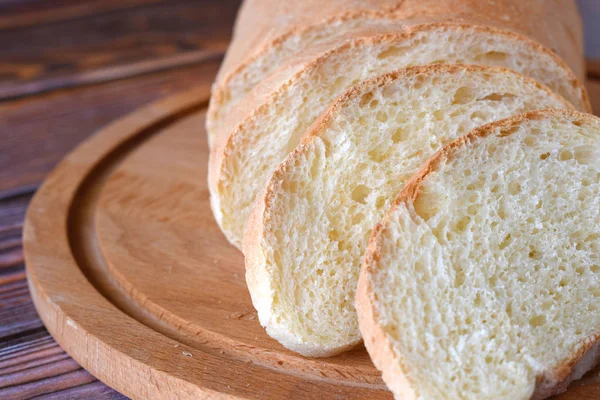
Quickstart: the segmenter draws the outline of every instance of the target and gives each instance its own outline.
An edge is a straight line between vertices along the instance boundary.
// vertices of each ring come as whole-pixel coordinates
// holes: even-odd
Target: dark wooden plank
[[[590,95],[590,100],[595,114],[600,116],[600,79],[594,80],[589,79],[587,85],[588,91]]]
[[[23,264],[17,272],[8,273],[4,270],[0,270],[0,399],[27,399],[31,398],[50,399],[80,398],[91,399],[126,399],[122,395],[100,383],[66,354],[43,327],[33,307],[26,283]],[[0,201],[0,211],[7,203]],[[4,220],[0,218],[0,229]]]
[[[587,68],[588,76],[593,79],[600,80],[600,60],[588,59],[586,64]]]
[[[37,400],[54,400],[75,399],[98,400],[122,400],[128,398],[109,388],[100,382],[97,381],[89,384],[78,386],[52,393],[34,397]]]
[[[0,132],[4,133],[0,145],[0,193],[11,191],[23,186],[39,184],[46,175],[63,156],[82,140],[110,122],[149,102],[186,89],[196,84],[212,82],[219,64],[219,59],[199,65],[185,67],[154,74],[150,74],[126,80],[95,86],[64,90],[0,105]]]
[[[17,399],[29,399],[34,397],[64,390],[70,388],[94,382],[95,378],[85,370],[79,369],[61,374],[54,375],[54,371],[46,371],[43,378],[23,384],[0,388],[0,398]]]
[[[13,187],[0,193],[0,398],[28,398],[35,397],[51,399],[74,398],[99,399],[125,399],[121,395],[97,381],[81,368],[49,337],[35,311],[26,286],[20,240],[23,221],[28,203],[38,182],[67,151],[87,136],[116,118],[150,101],[188,88],[192,83],[211,82],[220,61],[214,60],[203,65],[180,68],[158,74],[150,74],[118,82],[66,90],[0,105],[0,125],[5,124],[8,143],[2,142],[0,153],[0,175],[13,161],[21,160],[21,164],[5,176],[19,177],[22,172],[31,177],[31,165],[40,179],[24,183],[17,178]],[[40,163],[40,154],[56,154],[47,160],[48,164]],[[48,144],[47,138],[54,138]],[[12,161],[6,158],[14,156]]]
[[[20,399],[24,398],[59,399],[67,398],[120,399],[126,398],[96,380],[68,357],[49,335],[41,323],[31,302],[25,280],[22,249],[20,244],[22,225],[27,205],[38,184],[63,155],[83,139],[108,123],[148,102],[188,88],[196,83],[212,81],[228,39],[238,1],[82,0],[0,0],[0,48],[4,49],[0,64],[0,97],[9,98],[32,94],[37,96],[0,104],[0,130],[4,133],[0,145],[0,398]],[[120,80],[99,85],[89,84]]]
[[[68,398],[103,399],[127,399],[125,397],[99,382],[66,354],[43,327],[36,313],[32,312],[25,313],[19,312],[16,318],[3,318],[3,310],[23,310],[19,307],[14,307],[14,303],[28,304],[33,310],[27,288],[22,264],[20,273],[14,274],[7,280],[7,274],[0,272],[0,291],[0,399],[25,399],[34,398],[55,400]],[[12,297],[3,296],[12,293]]]
[[[239,0],[173,0],[166,2],[160,2],[110,13],[89,16],[63,22],[3,31],[0,37],[0,46],[2,53],[0,64],[0,99],[10,99],[56,89],[120,79],[179,66],[195,64],[223,53],[227,46]]]
[[[166,0],[0,0],[0,30],[20,28],[57,22],[117,11],[134,7]]]
[[[4,330],[1,320],[8,315],[6,308],[9,304],[17,306],[21,295],[29,296],[26,292],[26,287],[22,285],[22,274],[11,272],[14,268],[18,269],[23,267],[23,253],[21,243],[22,229],[26,211],[31,195],[31,191],[24,194],[15,193],[11,196],[0,198],[0,333]]]

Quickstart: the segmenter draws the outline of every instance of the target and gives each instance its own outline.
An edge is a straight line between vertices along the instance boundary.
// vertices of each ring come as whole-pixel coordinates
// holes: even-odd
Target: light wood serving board
[[[84,143],[64,159],[39,190],[31,204],[25,225],[24,242],[30,289],[37,309],[47,328],[68,353],[99,379],[126,395],[136,399],[234,398],[255,399],[392,399],[363,347],[337,357],[325,359],[304,358],[286,350],[264,332],[258,321],[245,285],[243,256],[224,239],[211,215],[206,181],[208,152],[203,125],[209,90],[207,85],[149,106],[112,124]],[[597,370],[572,386],[560,399],[600,399],[600,378]],[[598,84],[592,97],[600,93]]]

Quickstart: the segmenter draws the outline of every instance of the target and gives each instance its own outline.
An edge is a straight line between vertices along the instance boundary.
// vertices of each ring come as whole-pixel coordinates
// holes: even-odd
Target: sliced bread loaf
[[[372,236],[360,275],[357,293],[357,306],[361,329],[367,349],[397,399],[542,399],[564,391],[569,382],[580,377],[600,360],[600,160],[600,119],[587,114],[549,110],[515,117],[479,128],[442,149],[410,180]]]
[[[434,65],[410,68],[361,83],[336,100],[310,130],[301,145],[291,153],[272,175],[263,191],[259,194],[250,216],[244,238],[247,283],[261,323],[270,335],[290,349],[309,356],[327,356],[349,349],[361,340],[354,304],[355,291],[361,262],[372,228],[383,216],[395,194],[399,192],[408,178],[440,147],[477,126],[521,112],[547,107],[571,107],[566,101],[530,79],[503,68],[452,65]]]
[[[258,85],[228,117],[229,127],[224,130],[224,135],[216,140],[210,159],[209,184],[213,213],[226,236],[235,246],[240,247],[245,221],[254,198],[274,169],[290,151],[296,147],[302,135],[326,107],[347,88],[363,80],[410,65],[423,65],[433,63],[460,63],[504,66],[520,72],[545,84],[572,102],[580,109],[589,110],[587,95],[584,88],[564,63],[553,54],[534,42],[507,31],[468,25],[443,23],[412,26],[402,33],[363,37],[350,40],[335,48],[324,51],[313,49],[307,54],[300,54]]]
[[[393,32],[401,29],[402,24],[413,24],[418,21],[455,21],[509,29],[533,39],[555,52],[566,61],[580,79],[584,77],[582,26],[574,0],[512,0],[492,1],[470,0],[315,0],[292,1],[270,0],[246,0],[240,10],[232,42],[214,86],[207,119],[207,127],[211,137],[221,128],[222,120],[227,118],[231,109],[255,86],[294,54],[313,46],[345,36],[359,35],[366,30],[386,30]]]

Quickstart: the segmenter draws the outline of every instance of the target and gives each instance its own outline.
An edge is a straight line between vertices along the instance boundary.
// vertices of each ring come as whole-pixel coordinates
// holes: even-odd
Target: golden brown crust
[[[243,127],[248,125],[270,106],[270,101],[285,92],[302,73],[316,65],[323,63],[325,59],[362,44],[368,45],[385,41],[398,41],[407,40],[418,33],[429,30],[438,29],[475,30],[479,32],[503,36],[517,40],[521,40],[530,45],[533,51],[543,52],[554,58],[559,65],[563,65],[564,69],[571,75],[574,86],[579,89],[585,107],[591,111],[591,108],[585,88],[577,79],[570,69],[554,54],[542,46],[519,34],[490,27],[465,24],[449,23],[428,23],[410,27],[403,32],[392,34],[385,34],[363,37],[345,42],[337,47],[324,52],[307,63],[301,63],[300,68],[281,85],[277,88],[278,78],[276,74],[262,84],[260,88],[247,96],[244,100],[229,117],[230,123],[217,137],[212,149],[209,164],[209,185],[214,202],[213,207],[219,207],[219,200],[218,195],[223,163],[227,156],[234,151],[237,141],[242,139],[245,132]],[[221,220],[217,219],[218,224],[222,224]],[[239,243],[232,243],[238,247]],[[237,124],[233,121],[242,121]]]
[[[566,359],[557,367],[553,370],[547,373],[537,377],[535,390],[532,396],[532,400],[540,400],[557,395],[566,391],[569,384],[573,381],[581,378],[587,372],[600,363],[600,334],[588,339],[574,354]]]
[[[378,242],[371,239],[373,246],[369,245],[363,260],[363,264],[359,276],[356,297],[356,306],[361,334],[366,348],[376,368],[382,372],[383,379],[395,395],[400,395],[402,399],[412,400],[417,398],[417,393],[413,390],[414,386],[405,372],[401,358],[394,350],[386,335],[378,322],[378,311],[373,302],[372,282],[370,278],[371,265],[378,260],[379,249]],[[383,228],[381,223],[373,229],[372,237],[379,237]]]
[[[366,19],[385,18],[392,20],[407,20],[426,17],[448,21],[460,21],[509,29],[529,37],[554,51],[568,63],[580,79],[584,78],[582,23],[574,0],[512,1],[484,2],[477,0],[367,0],[350,1],[345,0],[286,2],[275,0],[250,0],[245,2],[238,16],[232,44],[217,78],[213,94],[213,105],[220,103],[224,90],[233,77],[266,54],[268,50],[281,44],[289,37],[335,23],[362,18]]]
[[[261,324],[267,329],[268,334],[277,340],[287,348],[309,357],[330,357],[347,351],[359,344],[360,340],[342,346],[327,348],[306,343],[299,343],[296,336],[277,323],[277,310],[273,308],[271,296],[276,289],[272,286],[273,278],[277,279],[275,270],[270,269],[265,261],[264,250],[262,240],[264,236],[265,227],[269,225],[270,213],[275,192],[275,186],[280,176],[286,173],[288,169],[292,167],[297,155],[309,150],[307,146],[299,145],[274,173],[273,177],[258,195],[254,203],[247,221],[244,233],[242,247],[245,258],[246,280],[253,303],[258,312]]]
[[[514,133],[513,128],[525,121],[530,120],[542,119],[549,116],[569,116],[582,119],[596,119],[597,117],[574,110],[553,109],[549,110],[537,110],[521,114],[487,124],[477,128],[448,144],[438,151],[430,159],[407,183],[392,205],[390,212],[403,203],[414,202],[418,196],[421,184],[428,176],[432,172],[436,170],[442,163],[450,159],[465,146],[479,139],[484,138],[494,133],[499,129],[499,135],[507,136]]]
[[[270,213],[278,206],[274,200],[277,184],[283,180],[290,169],[294,167],[298,160],[313,150],[316,141],[321,140],[322,134],[346,103],[367,93],[379,87],[387,85],[395,81],[422,74],[455,73],[473,71],[487,71],[491,73],[514,74],[530,84],[534,85],[538,88],[547,92],[549,96],[560,97],[551,91],[535,81],[506,68],[468,65],[435,64],[435,65],[416,66],[386,74],[363,82],[350,89],[330,105],[327,110],[306,134],[303,142],[292,151],[275,170],[262,190],[257,196],[247,221],[243,239],[243,251],[246,258],[246,272],[247,282],[255,307],[258,303],[260,293],[264,296],[272,291],[264,286],[274,272],[267,269],[262,242],[266,227],[269,226]],[[313,355],[324,356],[336,354],[354,347],[358,343],[352,343],[345,347],[334,349],[330,352],[322,351]],[[373,328],[377,337],[384,337],[378,326]],[[389,381],[397,382],[400,372],[394,371],[394,378]],[[386,351],[381,357],[391,357],[390,353]],[[563,99],[565,106],[572,107],[567,101]],[[278,340],[282,341],[282,336],[278,336]],[[370,344],[366,343],[368,349]]]
[[[359,324],[366,346],[375,365],[381,370],[388,385],[395,385],[394,380],[405,382],[406,378],[397,364],[402,362],[399,356],[391,357],[393,349],[378,323],[378,309],[373,300],[374,293],[371,288],[371,278],[381,256],[382,237],[390,222],[390,214],[402,204],[414,203],[420,193],[420,187],[430,174],[438,169],[441,164],[450,160],[465,147],[478,140],[493,134],[504,136],[513,134],[517,126],[526,120],[537,120],[552,116],[571,117],[578,120],[598,120],[595,116],[572,110],[551,109],[529,112],[484,125],[459,138],[440,149],[407,183],[384,218],[374,229],[371,235],[359,277],[356,305],[359,317]],[[572,355],[568,357],[553,370],[536,377],[536,387],[531,400],[540,400],[564,392],[570,382],[580,377],[600,362],[600,333],[587,341]],[[400,389],[407,386],[407,383],[398,384]]]
[[[547,93],[548,96],[553,96],[559,98],[562,102],[566,109],[573,109],[573,105],[561,96],[555,93],[547,87],[543,85],[531,78],[504,67],[495,67],[479,65],[461,64],[432,64],[426,65],[414,66],[384,74],[361,82],[349,89],[332,102],[328,107],[313,124],[309,128],[302,139],[302,143],[307,143],[311,141],[313,137],[317,136],[327,128],[332,122],[337,114],[344,106],[348,102],[378,87],[384,86],[393,81],[421,74],[434,73],[454,73],[463,71],[467,72],[488,71],[491,73],[501,73],[518,76],[526,82]]]
[[[242,103],[238,104],[234,113],[228,116],[228,123],[224,125],[223,131],[219,133],[214,148],[224,144],[235,132],[235,126],[239,127],[259,114],[269,106],[269,99],[274,98],[284,91],[301,75],[306,71],[322,63],[329,58],[361,45],[373,45],[378,43],[408,40],[422,32],[439,29],[474,30],[479,33],[505,37],[507,40],[520,41],[530,46],[533,53],[543,53],[550,57],[567,73],[569,82],[581,93],[581,102],[585,112],[591,112],[591,106],[585,86],[579,81],[571,69],[555,54],[543,46],[523,35],[510,31],[488,26],[451,22],[430,22],[407,27],[401,32],[370,35],[365,32],[365,36],[345,41],[335,46],[324,45],[325,50],[317,46],[314,55],[299,56],[300,62],[292,62],[282,68],[282,74],[287,80],[283,83],[278,81],[280,77],[277,73],[267,79],[254,91],[246,96]],[[295,70],[293,76],[287,76],[284,72],[288,69]],[[299,68],[294,68],[295,64],[299,64]],[[304,64],[305,59],[311,60]]]

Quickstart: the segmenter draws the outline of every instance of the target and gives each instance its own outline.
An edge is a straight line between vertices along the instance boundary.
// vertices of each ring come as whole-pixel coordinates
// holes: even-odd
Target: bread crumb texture
[[[220,164],[211,166],[218,171],[215,183],[211,185],[211,199],[215,216],[227,238],[235,245],[240,247],[246,220],[255,197],[275,168],[299,143],[304,133],[335,98],[357,83],[402,68],[418,65],[460,63],[495,66],[502,66],[532,77],[584,110],[587,106],[581,87],[575,84],[569,70],[563,67],[554,56],[537,48],[530,41],[518,40],[513,36],[474,27],[457,25],[441,26],[428,24],[415,27],[405,34],[370,37],[349,41],[337,48],[318,57],[302,68],[300,72],[279,86],[267,80],[263,82],[269,94],[269,100],[251,113],[243,113],[248,117],[236,129],[227,141]],[[282,70],[297,70],[291,66],[284,66]],[[281,90],[272,91],[275,86]]]
[[[312,355],[328,355],[344,350],[360,341],[354,298],[361,261],[373,226],[379,222],[409,177],[443,145],[479,126],[518,113],[543,107],[568,107],[564,100],[519,74],[498,68],[465,66],[418,67],[381,77],[357,86],[336,104],[300,147],[290,154],[270,180],[267,196],[257,199],[256,209],[262,209],[260,232],[248,231],[246,254],[260,250],[261,259],[255,258],[246,266],[251,270],[269,271],[260,280],[269,280],[270,290],[249,284],[254,303],[269,333],[293,350]],[[272,302],[263,303],[260,299],[272,295]],[[522,189],[516,181],[510,188],[514,191]],[[470,168],[469,173],[476,176],[477,168]]]
[[[396,394],[406,390],[407,382],[415,399],[530,399],[536,388],[536,380],[546,380],[550,385],[560,383],[561,366],[567,367],[595,341],[600,327],[600,119],[582,114],[547,113],[491,129],[487,136],[473,138],[441,158],[415,188],[417,196],[406,199],[390,212],[372,241],[364,277],[373,320],[360,322],[369,330],[376,324],[383,336],[368,345],[374,353],[388,352],[393,355],[393,362],[374,361],[384,373],[384,379]],[[592,366],[588,361],[576,379]],[[402,379],[393,370],[401,371]]]

